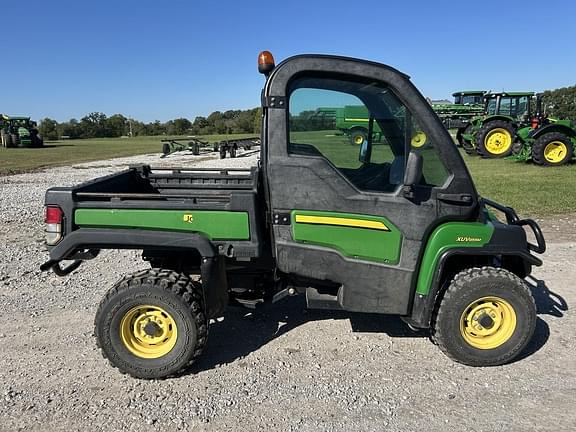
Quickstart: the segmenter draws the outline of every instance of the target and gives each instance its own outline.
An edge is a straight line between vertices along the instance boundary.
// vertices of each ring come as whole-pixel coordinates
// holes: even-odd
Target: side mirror
[[[415,152],[411,151],[408,156],[404,178],[404,186],[413,186],[419,183],[422,177],[423,171],[423,159],[421,155]]]
[[[358,160],[362,163],[364,164],[369,162],[370,161],[370,157],[368,149],[368,141],[369,140],[365,139],[364,140],[360,147]]]

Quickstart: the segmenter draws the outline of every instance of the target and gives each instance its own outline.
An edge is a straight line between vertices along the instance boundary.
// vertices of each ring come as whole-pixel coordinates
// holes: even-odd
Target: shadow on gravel
[[[557,317],[563,317],[564,313],[569,309],[568,305],[564,298],[557,294],[549,290],[544,281],[536,279],[530,276],[527,281],[529,287],[535,300],[538,314],[545,314]]]
[[[227,364],[254,352],[274,339],[308,322],[327,320],[349,320],[352,328],[353,332],[385,333],[392,337],[427,337],[429,332],[413,332],[398,317],[373,314],[364,314],[342,311],[307,310],[305,300],[301,295],[282,300],[281,304],[256,311],[235,307],[229,308],[223,321],[210,324],[208,344],[201,358],[197,360],[189,373],[193,373],[214,368],[218,365]]]
[[[527,283],[531,291],[536,303],[537,314],[542,315],[551,315],[560,318],[564,316],[564,312],[568,311],[569,308],[567,303],[563,297],[549,290],[544,281],[536,279],[531,276],[527,278]],[[536,322],[536,326],[533,338],[525,349],[515,361],[524,359],[535,353],[545,345],[550,335],[550,330],[548,324],[542,319],[538,317]]]
[[[211,323],[209,340],[203,356],[197,361],[188,373],[194,373],[215,368],[219,365],[230,363],[257,350],[276,338],[306,323],[325,320],[349,320],[353,331],[365,333],[385,333],[392,337],[429,337],[429,331],[412,332],[399,317],[374,314],[364,314],[340,311],[307,310],[304,297],[297,296],[283,300],[281,304],[256,311],[237,307],[229,308],[224,320]],[[536,302],[538,315],[550,315],[561,318],[569,307],[562,297],[548,289],[544,281],[529,278],[528,283]],[[533,338],[524,351],[514,362],[524,359],[539,351],[546,343],[550,335],[548,324],[538,316]]]

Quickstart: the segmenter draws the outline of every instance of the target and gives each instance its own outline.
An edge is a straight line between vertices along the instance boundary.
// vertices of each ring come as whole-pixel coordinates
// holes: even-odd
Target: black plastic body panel
[[[258,193],[259,173],[257,167],[250,170],[218,170],[154,169],[147,166],[140,166],[71,187],[65,188],[51,188],[46,192],[45,205],[57,205],[64,211],[63,238],[56,246],[49,247],[51,261],[69,259],[79,250],[90,248],[115,249],[144,249],[169,250],[196,249],[204,256],[212,256],[213,252],[230,257],[256,258],[263,255],[263,245],[268,243],[262,239],[264,222],[261,198]],[[117,209],[204,210],[241,211],[249,214],[250,239],[246,241],[219,241],[211,243],[204,237],[191,233],[131,229],[79,228],[74,225],[74,211],[80,208]]]
[[[395,265],[344,258],[338,251],[292,241],[291,226],[273,223],[272,236],[278,269],[282,272],[308,278],[342,285],[339,294],[340,306],[346,310],[398,314],[409,314],[417,278],[417,270],[422,246],[436,226],[445,221],[456,220],[475,220],[478,215],[477,210],[478,196],[466,166],[449,135],[430,106],[405,75],[390,67],[376,63],[341,57],[312,55],[294,57],[278,65],[268,79],[262,99],[270,102],[273,98],[287,103],[266,106],[264,110],[264,143],[262,154],[264,177],[269,195],[268,210],[271,214],[288,214],[293,210],[310,210],[384,216],[402,232],[403,238],[400,262]],[[320,155],[296,155],[288,153],[290,89],[292,80],[310,76],[320,81],[325,77],[354,82],[360,80],[367,83],[375,81],[385,83],[408,108],[437,147],[440,158],[449,171],[449,178],[446,184],[437,188],[415,186],[408,198],[401,187],[390,193],[363,192],[359,190]],[[468,195],[471,199],[465,203],[441,202],[436,198],[438,193]]]

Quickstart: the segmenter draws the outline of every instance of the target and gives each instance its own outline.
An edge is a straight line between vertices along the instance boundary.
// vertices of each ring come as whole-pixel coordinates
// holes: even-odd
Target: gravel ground
[[[537,299],[539,315],[536,335],[521,359],[510,365],[492,368],[472,368],[451,362],[424,335],[410,334],[398,318],[305,310],[302,298],[292,298],[265,312],[254,314],[242,309],[230,309],[224,319],[211,323],[209,343],[203,356],[186,376],[162,381],[140,381],[120,374],[102,359],[92,335],[96,306],[105,292],[121,275],[145,267],[136,251],[105,252],[66,279],[37,270],[47,256],[43,244],[43,194],[48,187],[74,184],[137,163],[177,166],[248,167],[256,162],[255,154],[221,161],[213,157],[178,154],[162,160],[154,155],[95,162],[29,174],[0,177],[0,350],[0,430],[82,431],[87,430],[182,430],[383,431],[441,430],[446,431],[576,430],[576,343],[574,335],[576,315],[571,307],[576,301],[575,270],[576,244],[575,217],[542,221],[549,243],[544,266],[537,269],[529,282]]]

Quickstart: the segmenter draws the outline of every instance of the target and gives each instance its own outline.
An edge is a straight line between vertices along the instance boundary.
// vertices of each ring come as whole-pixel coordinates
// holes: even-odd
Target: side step
[[[319,293],[317,289],[312,287],[306,287],[306,297],[307,307],[310,309],[319,309],[338,310],[342,310],[342,306],[338,300],[338,295],[334,295],[325,293]]]

